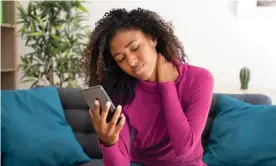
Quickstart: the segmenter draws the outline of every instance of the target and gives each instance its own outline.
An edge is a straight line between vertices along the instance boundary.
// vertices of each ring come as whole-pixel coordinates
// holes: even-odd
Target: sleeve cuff
[[[112,156],[112,153],[114,158],[114,154],[115,154],[119,151],[118,144],[118,143],[112,145],[107,147],[102,144],[98,138],[98,143],[100,148],[102,152],[102,153],[106,154],[103,156],[108,156],[110,153]]]

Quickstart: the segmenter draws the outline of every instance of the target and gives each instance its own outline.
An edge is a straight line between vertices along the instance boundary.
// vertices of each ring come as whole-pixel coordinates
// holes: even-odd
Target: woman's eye
[[[123,57],[117,61],[119,62],[120,63],[126,58]]]
[[[140,46],[138,46],[133,49],[132,50],[132,51],[136,51]]]

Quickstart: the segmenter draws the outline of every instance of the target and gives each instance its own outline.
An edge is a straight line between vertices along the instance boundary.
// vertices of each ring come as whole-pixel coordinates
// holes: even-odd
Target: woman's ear
[[[152,47],[156,47],[157,45],[157,39],[151,36],[147,36],[150,41],[150,43]]]
[[[156,47],[157,43],[157,41],[158,40],[154,39],[152,41],[152,46],[155,47]]]

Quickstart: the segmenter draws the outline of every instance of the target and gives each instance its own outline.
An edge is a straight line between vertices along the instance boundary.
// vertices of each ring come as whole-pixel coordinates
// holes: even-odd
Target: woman
[[[202,166],[206,164],[202,161],[203,149],[201,143],[201,137],[207,118],[210,105],[212,99],[213,83],[213,76],[205,69],[187,64],[185,60],[186,56],[181,43],[174,34],[173,30],[170,24],[166,23],[159,15],[151,11],[139,8],[129,12],[124,9],[113,9],[97,22],[92,34],[83,59],[86,82],[89,86],[101,84],[111,97],[114,104],[118,106],[111,122],[106,123],[106,118],[111,103],[101,106],[98,101],[95,101],[95,107],[91,109],[90,113],[94,127],[99,137],[99,143],[103,156],[103,161],[106,166],[128,166],[132,163],[140,164],[146,166]],[[133,141],[131,135],[131,130],[134,134]],[[100,114],[100,107],[104,111]]]

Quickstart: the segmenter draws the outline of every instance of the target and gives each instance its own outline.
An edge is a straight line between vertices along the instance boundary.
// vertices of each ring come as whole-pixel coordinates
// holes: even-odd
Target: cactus
[[[248,85],[250,80],[250,72],[249,68],[245,67],[243,67],[240,71],[240,77],[241,89],[248,89]]]

